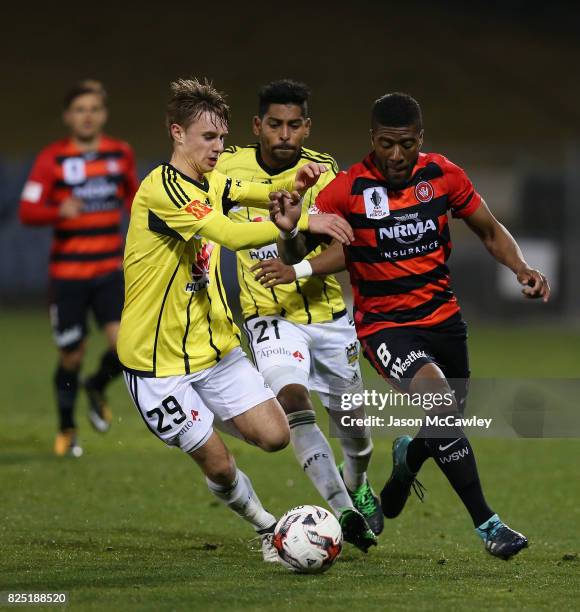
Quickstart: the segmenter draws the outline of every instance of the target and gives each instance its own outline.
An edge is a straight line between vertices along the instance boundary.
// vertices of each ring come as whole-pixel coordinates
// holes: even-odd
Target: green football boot
[[[370,528],[366,520],[362,514],[353,508],[346,508],[340,514],[338,519],[342,530],[344,540],[352,544],[367,554],[369,547],[378,545],[376,537]]]
[[[372,531],[376,536],[380,535],[384,528],[384,518],[379,498],[375,494],[369,482],[366,478],[364,483],[354,491],[346,487],[355,508],[363,515]],[[338,466],[340,475],[344,483],[344,478],[343,473],[344,465],[343,463]]]

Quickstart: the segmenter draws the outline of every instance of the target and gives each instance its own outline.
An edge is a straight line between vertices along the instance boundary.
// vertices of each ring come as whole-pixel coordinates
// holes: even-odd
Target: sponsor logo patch
[[[399,222],[389,227],[383,227],[379,228],[379,239],[383,240],[388,239],[392,239],[401,244],[412,244],[420,241],[427,232],[432,231],[436,231],[436,226],[433,220],[429,218],[425,220],[418,219],[405,222]]]
[[[209,275],[211,254],[213,250],[213,243],[206,243],[198,253],[196,260],[191,267],[191,282],[187,283],[185,287],[185,291],[191,293],[195,293],[208,287],[210,280]]]
[[[258,349],[258,356],[261,358],[266,359],[273,355],[284,356],[288,357],[293,356],[289,350],[283,347],[275,347],[277,348]]]
[[[117,192],[117,186],[104,177],[95,177],[87,180],[84,184],[73,187],[72,192],[74,196],[84,201],[84,208],[85,212],[92,212],[114,208],[119,204],[114,200]]]
[[[64,159],[62,166],[64,181],[69,185],[76,185],[84,182],[86,178],[86,168],[85,159],[78,157]]]
[[[258,261],[263,261],[269,259],[273,259],[278,257],[278,253],[276,244],[272,244],[256,249],[252,249],[248,251],[250,259]]]
[[[443,464],[461,460],[465,456],[469,454],[469,448],[465,446],[465,448],[455,451],[448,455],[444,457],[440,457],[438,461]]]
[[[322,458],[326,459],[330,458],[328,454],[323,452],[318,452],[320,453],[316,453],[310,457],[304,462],[303,466],[303,470],[305,470],[309,467],[315,462]]]
[[[408,368],[416,361],[421,358],[427,358],[427,355],[424,350],[417,350],[419,351],[412,350],[404,359],[398,357],[393,361],[390,372],[390,376],[399,380],[401,379]]]
[[[43,189],[43,185],[41,183],[33,181],[28,181],[25,185],[22,194],[21,199],[32,203],[36,203],[40,200],[42,193]]]
[[[386,187],[377,186],[379,187],[371,187],[364,190],[363,195],[365,205],[366,217],[372,219],[381,219],[387,217],[390,213],[388,196]]]
[[[185,211],[187,212],[199,220],[203,218],[212,211],[212,208],[206,204],[203,203],[198,200],[195,200],[185,206]]]

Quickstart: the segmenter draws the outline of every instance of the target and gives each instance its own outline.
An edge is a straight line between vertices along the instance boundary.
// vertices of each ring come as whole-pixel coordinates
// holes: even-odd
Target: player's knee
[[[84,355],[84,347],[81,343],[81,345],[75,347],[68,350],[61,350],[60,355],[60,364],[63,369],[70,371],[75,371],[79,370],[82,364],[83,359]]]
[[[263,450],[267,452],[276,452],[285,448],[290,443],[290,431],[287,422],[279,423],[279,426],[270,428],[268,431],[261,434],[259,440],[256,441],[257,445]]]
[[[117,342],[120,323],[118,322],[111,322],[104,325],[103,329],[107,342],[108,346],[110,350],[116,351]]]
[[[427,363],[420,368],[411,381],[409,389],[412,395],[422,395],[422,406],[425,411],[430,414],[447,414],[457,412],[458,408],[455,396],[448,382],[443,373],[437,365],[433,363]]]
[[[308,390],[304,386],[297,384],[290,384],[282,388],[278,394],[277,398],[281,405],[286,415],[306,410],[314,410]]]
[[[203,470],[207,478],[212,481],[223,486],[227,486],[233,482],[236,474],[236,465],[233,457],[229,452],[222,455],[214,458],[213,457],[212,461],[203,466]]]

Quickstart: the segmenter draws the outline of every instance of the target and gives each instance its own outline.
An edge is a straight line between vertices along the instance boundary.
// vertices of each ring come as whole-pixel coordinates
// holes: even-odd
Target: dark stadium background
[[[221,3],[122,4],[106,1],[95,4],[12,4],[6,10],[1,40],[2,72],[0,174],[0,305],[43,305],[50,230],[22,228],[16,217],[19,193],[36,152],[63,133],[60,118],[62,93],[76,80],[89,77],[103,80],[110,94],[110,134],[127,139],[136,150],[141,175],[170,152],[162,121],[168,82],[176,76],[207,76],[228,95],[233,111],[230,144],[251,142],[250,120],[255,111],[257,87],[273,78],[288,77],[304,80],[312,89],[313,134],[308,146],[334,154],[343,168],[357,161],[368,151],[368,109],[375,98],[388,91],[401,90],[413,94],[422,104],[426,129],[426,149],[443,152],[466,169],[496,214],[523,242],[531,263],[547,268],[556,294],[548,307],[509,297],[509,290],[502,290],[498,268],[475,238],[458,221],[452,225],[455,247],[451,262],[455,286],[468,316],[578,321],[580,314],[579,266],[576,254],[580,225],[576,211],[580,197],[580,80],[576,77],[580,58],[578,37],[579,9],[572,3],[499,2],[471,3],[439,2],[275,3],[271,2]],[[232,288],[231,259],[225,258],[224,271]]]
[[[345,2],[131,2],[35,2],[3,4],[0,38],[0,378],[0,476],[3,512],[0,530],[0,604],[8,591],[69,592],[71,610],[250,610],[331,610],[339,612],[401,610],[578,610],[580,491],[578,485],[578,420],[557,439],[515,439],[523,422],[551,437],[544,425],[562,406],[577,416],[580,342],[580,214],[580,2],[490,1],[483,2],[360,0]],[[20,227],[17,217],[18,198],[35,154],[64,133],[60,120],[62,93],[80,78],[102,79],[110,93],[110,133],[133,144],[142,174],[170,154],[162,120],[169,81],[187,75],[206,76],[228,94],[233,112],[230,143],[250,143],[258,86],[281,76],[305,80],[312,88],[313,148],[332,153],[343,167],[360,160],[369,149],[368,116],[372,101],[387,91],[405,90],[422,102],[428,150],[440,151],[465,168],[495,213],[515,233],[531,263],[546,268],[556,292],[549,305],[524,301],[515,290],[513,276],[503,290],[499,268],[461,221],[452,222],[454,284],[470,327],[472,383],[490,384],[493,392],[478,401],[472,385],[470,415],[489,405],[507,405],[512,437],[473,438],[485,492],[505,521],[530,537],[531,548],[507,564],[486,554],[472,532],[472,523],[433,461],[425,465],[420,476],[428,491],[424,505],[413,496],[399,519],[388,522],[377,549],[365,556],[347,545],[338,564],[322,577],[298,576],[263,563],[250,529],[210,497],[201,474],[179,453],[156,441],[138,417],[121,379],[109,388],[115,423],[106,437],[91,431],[86,418],[86,397],[78,401],[79,440],[85,452],[81,460],[55,457],[52,452],[56,421],[51,382],[56,359],[46,308],[47,262],[51,231]],[[227,442],[241,468],[249,474],[266,508],[279,515],[299,503],[322,503],[289,449],[268,456],[228,435]],[[379,491],[390,469],[392,432],[376,428],[369,480]],[[101,334],[92,333],[84,373],[93,371],[105,344]],[[364,358],[361,363],[367,389],[379,388],[380,381]],[[224,257],[232,306],[237,300],[232,260]],[[318,406],[318,421],[326,431],[329,419]],[[560,386],[571,396],[551,392]]]

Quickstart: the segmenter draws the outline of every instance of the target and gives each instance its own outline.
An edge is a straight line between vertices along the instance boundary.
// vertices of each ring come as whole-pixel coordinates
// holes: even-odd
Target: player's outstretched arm
[[[308,216],[301,216],[300,196],[293,194],[293,201],[277,212],[272,218],[273,222],[266,222],[245,224],[235,223],[225,216],[217,213],[213,210],[209,211],[212,217],[206,216],[207,221],[195,232],[207,239],[234,251],[261,247],[272,243],[281,235],[285,237],[285,242],[290,243],[299,235],[299,230],[307,230]]]
[[[244,206],[267,209],[269,208],[269,194],[273,191],[297,192],[302,195],[317,183],[321,175],[328,171],[326,165],[313,162],[309,162],[298,169],[295,176],[289,180],[275,181],[271,184],[261,183],[219,175],[218,171],[214,171],[216,176],[221,176],[224,186],[221,198]]]
[[[220,214],[215,216],[196,232],[207,239],[234,251],[252,248],[258,248],[270,244],[277,239],[279,232],[278,228],[271,222],[244,224],[236,223]]]
[[[333,241],[329,247],[317,256],[294,265],[287,265],[279,258],[264,260],[254,265],[251,269],[255,274],[255,279],[267,288],[282,284],[290,284],[301,278],[312,276],[323,276],[345,270],[345,261],[343,247],[339,242]]]
[[[469,228],[480,238],[487,249],[496,260],[511,269],[516,276],[519,283],[525,287],[521,291],[526,298],[542,298],[544,302],[548,301],[550,294],[550,288],[547,278],[538,270],[531,268],[524,259],[522,252],[514,238],[509,232],[493,215],[483,200],[475,212],[464,219]]]

